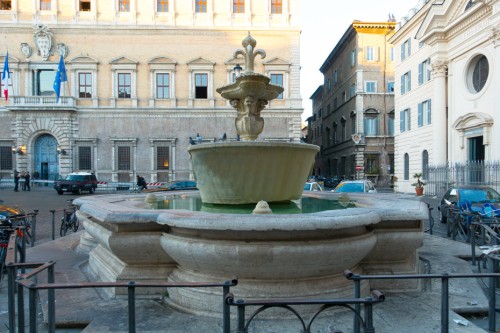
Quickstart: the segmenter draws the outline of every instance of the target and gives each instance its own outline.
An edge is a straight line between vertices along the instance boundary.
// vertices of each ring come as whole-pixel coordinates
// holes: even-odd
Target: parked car
[[[4,202],[0,200],[0,216],[5,216],[3,217],[8,218],[22,215],[26,215],[26,211],[24,209],[17,206],[8,205],[4,203]]]
[[[490,204],[496,210],[500,209],[500,194],[492,188],[488,186],[478,185],[465,185],[461,186],[456,186],[449,189],[443,196],[438,206],[438,210],[440,211],[440,220],[443,224],[447,222],[448,213],[450,209],[457,209],[457,203],[468,200],[471,204],[471,209],[477,212],[481,212],[484,204]]]
[[[71,192],[74,194],[81,194],[81,191],[88,191],[89,193],[93,193],[97,187],[97,180],[95,175],[91,173],[85,172],[76,172],[68,174],[63,180],[56,180],[54,183],[54,188],[60,196],[65,192]]]
[[[187,181],[176,181],[169,183],[165,190],[198,190],[197,185],[198,184],[194,181],[189,181],[191,180]]]
[[[341,177],[337,176],[335,176],[331,178],[328,178],[324,181],[325,187],[331,188],[335,188],[341,181],[342,180]]]
[[[304,186],[304,191],[323,191],[323,187],[317,182],[306,182]]]
[[[377,193],[377,191],[375,187],[371,181],[369,180],[344,180],[338,184],[332,192],[352,192],[373,193]]]

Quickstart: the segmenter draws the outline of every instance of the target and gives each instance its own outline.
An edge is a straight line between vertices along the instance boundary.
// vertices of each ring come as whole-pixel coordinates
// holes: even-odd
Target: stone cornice
[[[470,29],[471,27],[475,25],[479,22],[482,21],[491,14],[492,10],[491,6],[486,5],[482,7],[471,15],[461,20],[456,24],[452,25],[450,29],[446,33],[446,39],[452,39],[463,32]]]

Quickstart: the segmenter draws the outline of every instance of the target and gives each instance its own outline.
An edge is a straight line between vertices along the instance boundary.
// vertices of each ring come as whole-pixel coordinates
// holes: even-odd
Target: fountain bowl
[[[237,142],[217,142],[190,146],[189,151],[192,162],[193,170],[203,203],[226,204],[237,204],[256,203],[262,200],[269,202],[284,202],[300,199],[306,182],[314,162],[314,158],[320,147],[315,145],[295,143],[256,142],[235,141]]]

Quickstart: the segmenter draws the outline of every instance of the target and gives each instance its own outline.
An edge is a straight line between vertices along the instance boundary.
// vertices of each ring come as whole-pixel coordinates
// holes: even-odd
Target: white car
[[[373,184],[370,180],[346,180],[339,183],[332,192],[351,192],[372,193],[377,193],[377,191]]]
[[[304,187],[304,191],[323,191],[323,189],[319,183],[315,182],[307,182]]]

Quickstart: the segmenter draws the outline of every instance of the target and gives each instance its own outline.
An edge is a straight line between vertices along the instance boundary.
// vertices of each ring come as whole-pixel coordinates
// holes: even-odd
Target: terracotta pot
[[[422,187],[418,188],[417,186],[415,189],[417,197],[418,196],[419,196],[423,195],[424,188]]]

